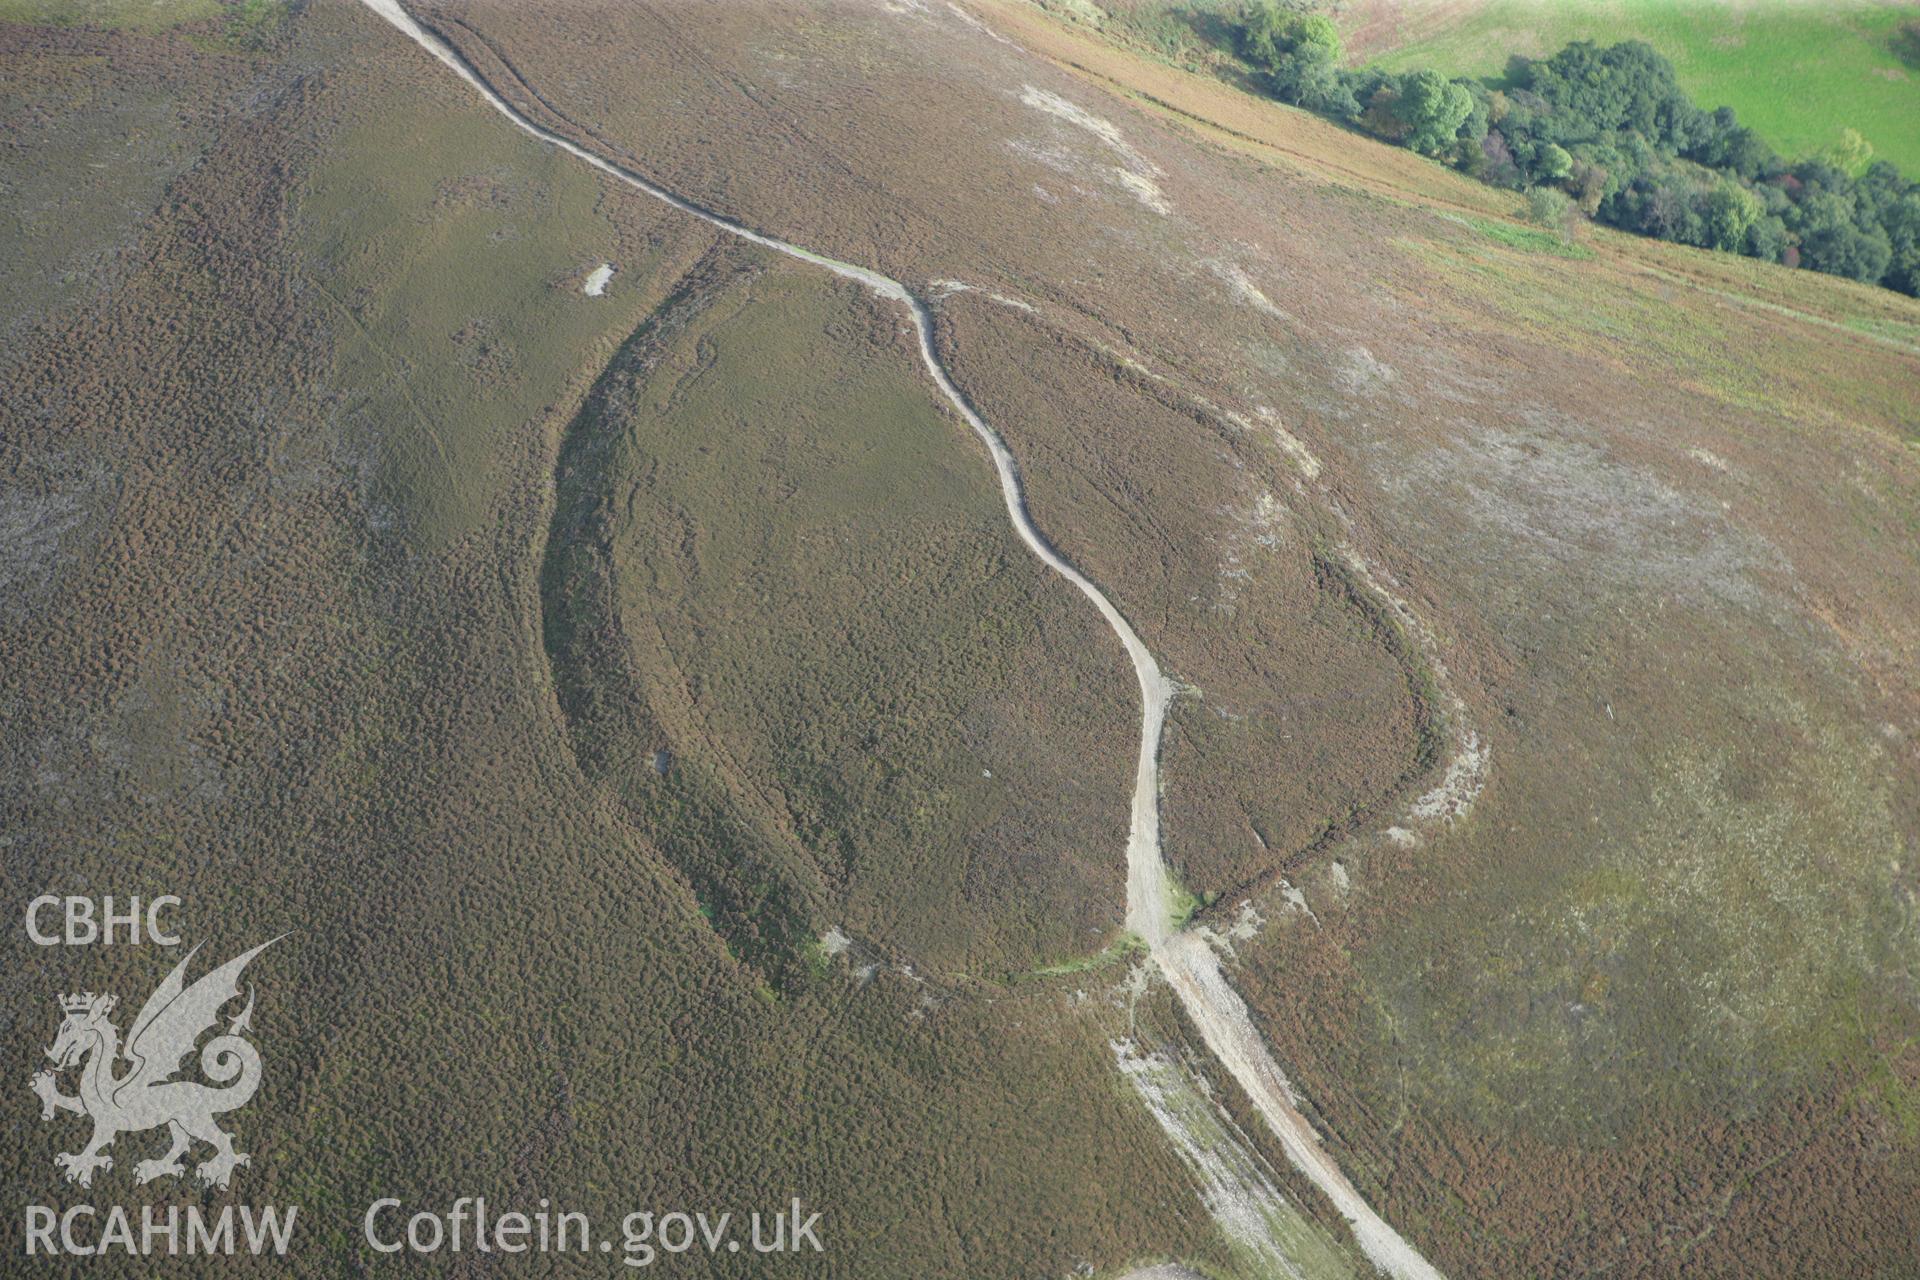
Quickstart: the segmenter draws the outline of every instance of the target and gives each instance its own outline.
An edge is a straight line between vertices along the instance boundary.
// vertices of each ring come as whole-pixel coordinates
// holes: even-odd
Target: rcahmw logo
[[[187,972],[198,946],[177,963],[140,1007],[123,1038],[113,1016],[119,1001],[111,994],[86,991],[59,997],[61,1021],[45,1056],[53,1064],[31,1076],[44,1122],[68,1112],[92,1121],[92,1133],[80,1151],[57,1153],[53,1161],[65,1181],[86,1189],[115,1167],[108,1150],[121,1135],[164,1129],[170,1144],[161,1152],[133,1162],[133,1183],[169,1182],[186,1177],[186,1158],[197,1145],[212,1149],[193,1169],[194,1180],[205,1189],[226,1190],[251,1156],[236,1149],[233,1136],[217,1121],[249,1104],[262,1084],[261,1053],[249,1038],[256,996],[249,984],[243,1008],[222,1017],[224,1008],[241,997],[241,973],[275,938],[188,982]],[[102,1209],[82,1203],[62,1209],[30,1204],[26,1212],[26,1252],[82,1255],[120,1251],[135,1255],[286,1251],[298,1208],[147,1204],[135,1218],[121,1205]],[[38,899],[28,911],[28,930],[35,943],[85,945],[98,940],[98,930],[74,930],[75,913],[68,901],[66,935],[48,940],[36,926],[36,912],[52,899]],[[178,1078],[197,1047],[200,1080]],[[178,944],[148,921],[149,932],[160,945]],[[62,1087],[68,1072],[76,1077],[72,1094]]]

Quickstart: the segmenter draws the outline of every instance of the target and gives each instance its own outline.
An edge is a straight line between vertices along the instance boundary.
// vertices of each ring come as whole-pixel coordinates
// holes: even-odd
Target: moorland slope
[[[1014,4],[519,5],[439,0],[407,6],[523,119],[740,226],[897,281],[918,312],[693,218],[520,131],[360,4],[312,4],[241,40],[215,19],[157,31],[4,27],[23,166],[78,154],[135,110],[158,125],[122,216],[32,228],[78,274],[49,291],[11,339],[0,460],[16,602],[0,609],[10,883],[60,889],[138,873],[240,935],[301,929],[267,974],[292,991],[261,1177],[318,1205],[477,1183],[621,1206],[806,1196],[852,1227],[819,1274],[1113,1274],[1159,1258],[1230,1275],[1350,1273],[1370,1255],[1273,1125],[1277,1097],[1359,1200],[1445,1275],[1705,1274],[1907,1274],[1920,1208],[1920,996],[1916,996],[1920,735],[1920,307],[1882,291],[1593,230],[1572,246],[1516,223],[1498,191]],[[1246,1010],[1233,1033],[1287,1077],[1266,1092],[1127,950],[1122,916],[1139,708],[1124,649],[1082,593],[1021,546],[985,449],[926,376],[931,361],[1017,458],[1034,533],[1098,588],[1172,682],[1156,797],[1182,950]],[[369,1260],[345,1216],[313,1274]],[[37,1189],[38,1133],[24,1132],[5,1185]],[[137,955],[72,984],[141,980]],[[61,87],[102,68],[107,90],[76,100]]]

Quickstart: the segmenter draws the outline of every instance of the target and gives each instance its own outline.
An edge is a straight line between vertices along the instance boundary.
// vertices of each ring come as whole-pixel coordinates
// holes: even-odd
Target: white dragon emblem
[[[52,1120],[60,1110],[86,1115],[94,1121],[93,1136],[82,1151],[54,1157],[67,1180],[87,1188],[96,1170],[111,1170],[114,1161],[104,1151],[119,1134],[167,1126],[173,1143],[163,1157],[138,1161],[134,1170],[139,1183],[185,1174],[182,1158],[196,1140],[213,1146],[214,1155],[196,1166],[197,1177],[205,1185],[226,1189],[235,1167],[250,1163],[250,1156],[235,1151],[231,1136],[215,1125],[213,1116],[242,1108],[257,1093],[262,1073],[260,1053],[242,1034],[249,1030],[254,995],[224,1033],[209,1040],[199,1054],[200,1069],[215,1085],[173,1079],[202,1035],[216,1024],[221,1007],[239,995],[238,979],[244,967],[277,938],[248,951],[187,985],[184,974],[197,946],[166,976],[135,1017],[122,1051],[118,1030],[108,1019],[117,1002],[114,996],[89,992],[60,997],[65,1018],[47,1055],[55,1065],[34,1075],[30,1085],[42,1101],[42,1120]],[[58,1073],[82,1063],[77,1096],[60,1093]],[[130,1065],[123,1075],[114,1072],[122,1055]]]

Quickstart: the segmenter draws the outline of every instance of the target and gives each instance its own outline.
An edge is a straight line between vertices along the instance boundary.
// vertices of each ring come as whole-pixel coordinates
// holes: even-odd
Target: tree
[[[1481,141],[1477,161],[1470,170],[1483,181],[1495,186],[1514,187],[1522,186],[1522,176],[1501,131],[1493,128]]]
[[[1680,149],[1707,131],[1708,118],[1691,103],[1675,80],[1671,64],[1644,42],[1630,41],[1603,48],[1590,42],[1576,41],[1548,60],[1525,63],[1526,87],[1548,104],[1557,141],[1587,140],[1618,130],[1633,130],[1653,140]]]
[[[1737,183],[1724,179],[1701,201],[1701,215],[1707,247],[1739,253],[1747,248],[1751,231],[1759,221],[1764,211],[1759,199]]]
[[[1573,168],[1573,157],[1563,148],[1556,144],[1549,142],[1540,147],[1535,156],[1535,174],[1541,181],[1558,182],[1569,177]]]
[[[1783,261],[1790,244],[1788,233],[1784,223],[1777,215],[1765,214],[1751,228],[1746,252],[1759,259],[1775,262]]]
[[[1808,235],[1801,244],[1801,262],[1805,267],[1870,283],[1877,282],[1891,263],[1891,246],[1885,231],[1877,227],[1869,234],[1850,224],[1836,224],[1822,227]]]
[[[1423,69],[1400,76],[1392,111],[1405,130],[1407,146],[1424,154],[1435,155],[1449,149],[1473,109],[1473,99],[1465,85],[1445,79],[1437,71]]]
[[[1295,52],[1310,51],[1312,56],[1336,63],[1342,55],[1342,44],[1336,27],[1330,18],[1320,14],[1297,15],[1287,23],[1287,32],[1290,48]]]
[[[1261,72],[1269,93],[1281,100],[1315,110],[1348,117],[1359,115],[1359,105],[1338,67],[1342,49],[1338,32],[1331,20],[1318,14],[1286,14],[1271,0],[1259,0],[1244,10],[1239,43],[1242,55]]]
[[[1920,21],[1911,21],[1901,24],[1888,43],[1897,57],[1909,67],[1920,69]]]
[[[1837,170],[1852,177],[1858,177],[1864,173],[1872,162],[1874,153],[1872,145],[1854,128],[1842,128],[1838,141],[1825,150],[1823,157]]]
[[[1553,230],[1564,240],[1571,240],[1571,230],[1573,215],[1573,204],[1564,192],[1552,187],[1535,187],[1527,193],[1527,212],[1529,219],[1539,225]]]
[[[1617,213],[1619,221],[1631,229],[1662,239],[1697,245],[1705,242],[1704,228],[1691,185],[1684,176],[1670,172],[1641,175],[1624,195]]]
[[[1582,212],[1590,217],[1596,214],[1602,200],[1608,192],[1609,170],[1587,158],[1575,163],[1569,177],[1568,186]]]
[[[1855,188],[1856,196],[1863,208],[1873,211],[1874,216],[1884,222],[1886,214],[1907,195],[1920,191],[1920,186],[1906,181],[1894,166],[1884,161],[1874,161],[1856,181]]]
[[[1882,161],[1856,129],[1842,130],[1838,143],[1789,165],[1726,107],[1705,113],[1679,87],[1670,63],[1644,42],[1573,42],[1548,59],[1509,58],[1507,88],[1497,92],[1426,69],[1393,74],[1374,66],[1344,71],[1340,38],[1330,18],[1296,11],[1307,0],[1250,0],[1240,30],[1240,49],[1271,94],[1295,105],[1357,121],[1367,131],[1453,165],[1490,184],[1528,191],[1536,215],[1564,221],[1564,191],[1588,217],[1646,235],[1874,281],[1920,296],[1920,188]]]
[[[1279,97],[1301,107],[1347,119],[1360,115],[1360,106],[1345,77],[1334,62],[1291,53],[1272,77]]]
[[[1742,127],[1726,140],[1723,160],[1720,166],[1733,172],[1749,182],[1776,176],[1784,169],[1784,163],[1779,155],[1751,129]]]
[[[1252,0],[1243,11],[1239,35],[1239,52],[1257,70],[1267,71],[1286,51],[1283,34],[1289,15],[1282,11],[1274,0]]]
[[[1920,296],[1920,188],[1907,193],[1882,212],[1882,223],[1889,236],[1891,252],[1889,265],[1883,280],[1888,286],[1912,295]]]
[[[1739,124],[1731,108],[1721,107],[1706,118],[1700,139],[1683,154],[1710,168],[1728,171],[1749,182],[1777,174],[1783,167],[1779,157],[1769,146],[1749,129]]]

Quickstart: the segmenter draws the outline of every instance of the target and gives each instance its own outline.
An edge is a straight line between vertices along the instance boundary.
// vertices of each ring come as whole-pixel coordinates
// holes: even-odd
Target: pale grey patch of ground
[[[1283,877],[1278,883],[1277,890],[1287,911],[1303,913],[1319,928],[1321,922],[1313,911],[1303,891]]]
[[[47,586],[61,555],[62,541],[85,521],[86,511],[79,495],[71,492],[30,493],[18,488],[0,489],[0,590],[10,594],[33,585]]]
[[[1200,264],[1226,285],[1237,301],[1273,318],[1291,321],[1291,315],[1275,304],[1244,269],[1235,264],[1217,259],[1204,259]]]
[[[1276,443],[1301,474],[1308,480],[1316,480],[1321,476],[1323,468],[1319,459],[1308,446],[1284,425],[1276,411],[1265,405],[1257,405],[1256,414],[1272,429]]]
[[[1320,492],[1350,536],[1334,548],[1361,585],[1384,605],[1406,639],[1416,648],[1440,698],[1444,726],[1452,741],[1452,751],[1440,782],[1411,803],[1404,822],[1449,824],[1466,816],[1487,784],[1491,770],[1491,749],[1474,727],[1467,704],[1455,688],[1438,633],[1406,597],[1396,575],[1357,546],[1358,527],[1340,499],[1323,485]],[[1398,825],[1387,830],[1387,838],[1406,847],[1418,842],[1418,836]]]
[[[1234,921],[1223,930],[1217,930],[1205,924],[1196,926],[1194,931],[1224,956],[1233,957],[1236,944],[1254,939],[1265,922],[1259,914],[1253,901],[1249,899],[1239,903]]]
[[[1023,53],[1027,52],[1023,47],[1008,37],[994,29],[957,4],[949,2],[946,7],[961,22],[995,42]]]
[[[1325,1235],[1282,1195],[1236,1125],[1194,1068],[1166,1050],[1143,1051],[1133,1040],[1111,1041],[1118,1067],[1198,1183],[1200,1198],[1249,1275],[1296,1278],[1350,1274],[1352,1270]]]
[[[1029,85],[1023,87],[1020,99],[1023,104],[1047,114],[1090,135],[1121,162],[1108,168],[1109,176],[1144,206],[1161,215],[1171,213],[1171,205],[1158,185],[1162,170],[1140,154],[1111,122],[1093,114],[1055,93]]]
[[[1364,345],[1354,345],[1342,354],[1339,367],[1334,376],[1336,384],[1349,395],[1374,395],[1386,388],[1397,376],[1396,371],[1388,364],[1378,358]]]
[[[977,292],[998,305],[1030,314],[1036,313],[1036,308],[1026,301],[996,292],[984,290],[957,280],[943,278],[928,281],[930,291],[926,299],[929,303],[938,302],[962,292]]]
[[[1263,490],[1253,496],[1245,506],[1227,509],[1224,514],[1230,518],[1232,531],[1222,540],[1217,575],[1217,595],[1211,607],[1218,612],[1231,615],[1237,607],[1242,590],[1254,580],[1261,552],[1271,551],[1285,544],[1291,531],[1292,513],[1269,491]]]
[[[1454,510],[1466,515],[1489,537],[1477,557],[1504,576],[1560,576],[1577,568],[1582,581],[1598,580],[1626,588],[1658,590],[1680,596],[1752,604],[1761,600],[1754,570],[1784,563],[1760,538],[1729,523],[1717,502],[1679,491],[1645,468],[1621,460],[1602,446],[1559,429],[1522,432],[1467,424],[1450,442],[1417,454],[1402,450],[1376,464],[1382,489],[1405,503]]]
[[[191,694],[174,673],[148,670],[120,697],[103,722],[89,737],[93,751],[122,790],[141,805],[167,800],[202,802],[217,800],[225,790],[220,770],[212,755],[195,738],[195,731],[212,717],[212,700]]]

